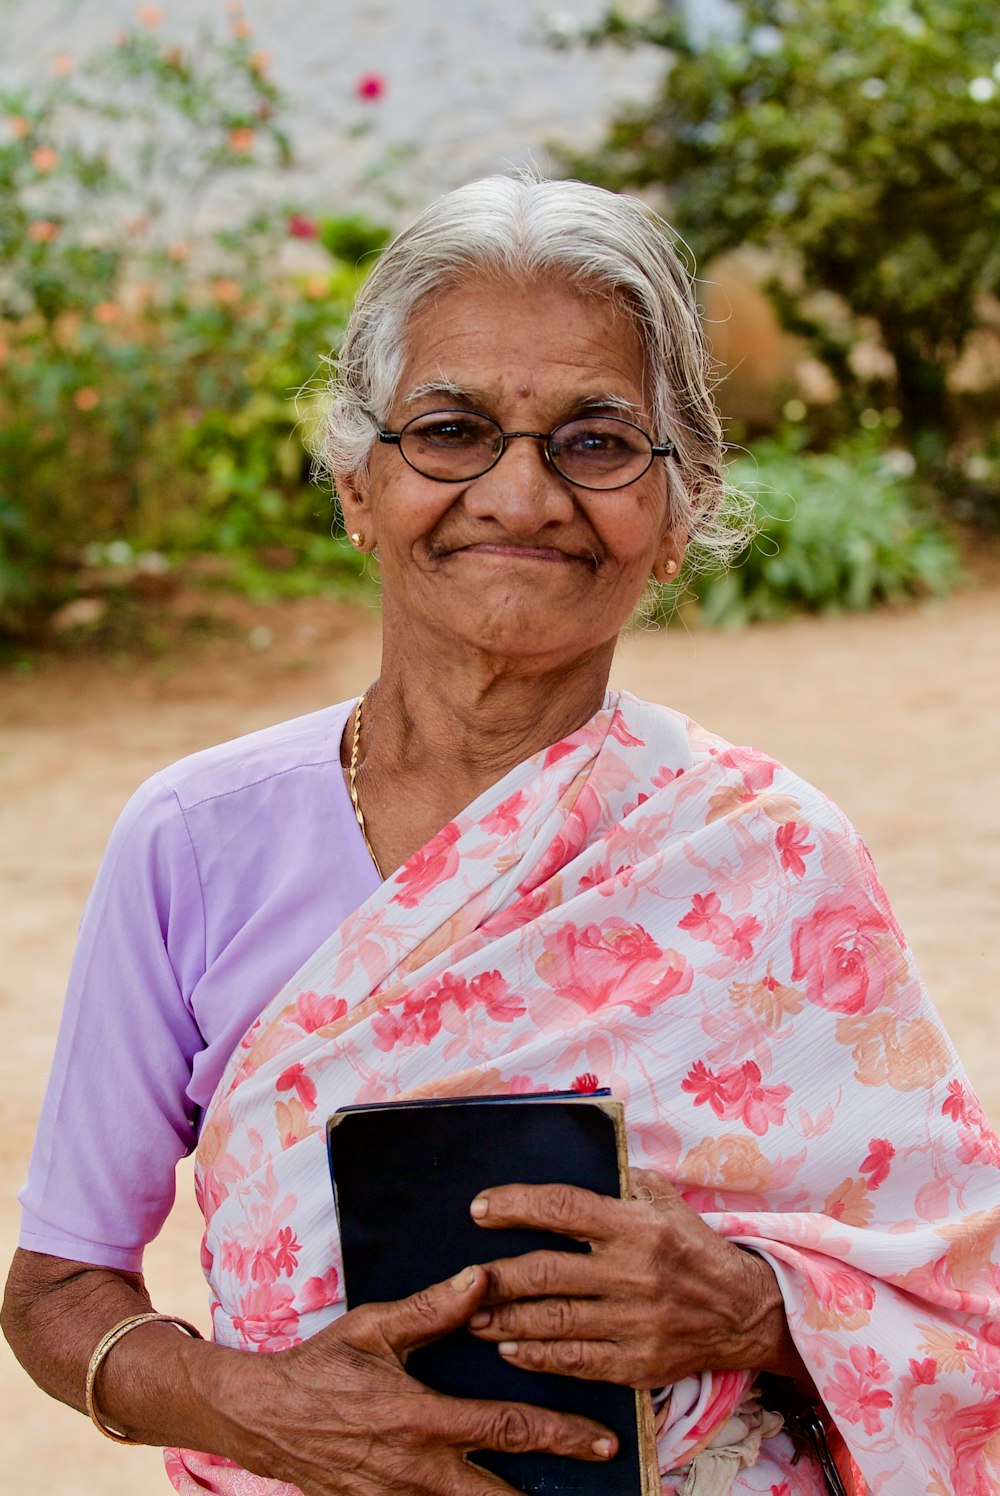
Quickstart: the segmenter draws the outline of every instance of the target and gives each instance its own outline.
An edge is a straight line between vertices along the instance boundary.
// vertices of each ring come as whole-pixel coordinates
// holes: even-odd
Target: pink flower
[[[803,823],[791,821],[779,826],[776,833],[776,841],[783,869],[797,877],[802,877],[805,873],[804,855],[815,850],[815,844],[808,842],[809,828]]]
[[[895,1147],[886,1139],[872,1139],[869,1144],[869,1152],[860,1166],[860,1172],[870,1174],[868,1184],[870,1189],[876,1189],[888,1176],[891,1162],[895,1155]]]
[[[399,903],[406,908],[415,908],[426,893],[452,877],[458,868],[458,855],[454,847],[460,835],[458,826],[450,822],[407,862],[396,876],[396,884],[400,890],[397,895]]]
[[[831,1011],[846,1014],[867,1014],[876,1010],[884,1000],[891,970],[896,967],[888,952],[895,952],[895,944],[883,913],[863,895],[838,899],[830,897],[820,900],[809,915],[793,922],[791,941],[793,982],[805,982],[808,999]]]
[[[910,1357],[909,1368],[912,1379],[916,1384],[931,1385],[937,1380],[938,1368],[937,1361],[930,1357],[920,1361]]]
[[[306,1110],[313,1110],[317,1102],[317,1093],[315,1084],[308,1075],[300,1062],[296,1062],[283,1071],[275,1083],[276,1089],[281,1092],[294,1090]]]
[[[483,829],[493,834],[509,835],[520,829],[521,822],[520,817],[527,803],[527,798],[523,790],[518,790],[500,803],[482,822]]]
[[[568,923],[558,928],[536,962],[536,970],[558,995],[578,1003],[586,1012],[594,1012],[612,1002],[627,1003],[639,1016],[648,1016],[660,1003],[689,990],[694,977],[690,965],[674,951],[664,951],[643,927],[611,918],[600,925],[577,926]]]
[[[695,894],[692,898],[692,908],[679,922],[679,927],[689,932],[696,939],[711,942],[720,954],[738,960],[749,960],[753,955],[753,941],[764,929],[755,916],[746,916],[738,922],[723,912],[718,894],[711,892],[705,895]]]
[[[658,788],[663,788],[682,776],[685,772],[683,768],[675,770],[668,767],[663,767],[656,772],[651,781],[654,786]]]
[[[374,101],[382,98],[387,89],[387,82],[384,76],[376,73],[365,73],[357,80],[354,91],[356,96],[360,99],[368,101]]]
[[[324,1309],[337,1302],[339,1298],[339,1276],[336,1267],[330,1267],[322,1277],[315,1276],[307,1279],[299,1294],[299,1303],[301,1312],[311,1312]]]
[[[727,918],[721,914],[721,900],[714,891],[707,894],[693,894],[691,910],[679,922],[679,927],[691,933],[697,940],[715,940],[720,930],[720,921]]]
[[[291,1286],[263,1283],[250,1289],[239,1297],[232,1319],[233,1328],[247,1346],[264,1346],[269,1350],[285,1349],[298,1342],[298,1313],[294,1307],[294,1296]]]
[[[440,979],[426,982],[375,1016],[372,1021],[376,1047],[386,1053],[397,1045],[429,1044],[440,1031],[449,1006],[461,1014],[474,1007],[481,1007],[493,1022],[511,1022],[525,1012],[524,999],[511,994],[509,985],[498,971],[479,974],[470,981],[451,973],[445,973]]]
[[[299,994],[288,1018],[306,1032],[312,1033],[321,1028],[333,1024],[346,1014],[348,1006],[346,1000],[331,994],[322,995],[313,991],[306,991]]]
[[[870,1436],[882,1431],[883,1425],[882,1411],[892,1406],[892,1397],[888,1390],[874,1385],[888,1374],[888,1363],[870,1348],[855,1346],[850,1351],[850,1368],[843,1362],[839,1363],[832,1378],[822,1389],[823,1398],[831,1411],[851,1423],[861,1423],[866,1433]]]
[[[681,1089],[695,1096],[695,1105],[708,1104],[719,1118],[729,1120],[739,1119],[757,1136],[762,1136],[772,1123],[782,1125],[785,1117],[785,1103],[792,1090],[787,1085],[761,1086],[762,1072],[754,1061],[722,1066],[717,1075],[699,1060],[681,1083]]]
[[[955,1121],[969,1125],[970,1121],[969,1111],[970,1103],[974,1104],[975,1099],[967,1086],[960,1079],[952,1079],[948,1085],[947,1096],[941,1107],[942,1114],[950,1117]]]
[[[628,747],[637,747],[644,746],[643,740],[633,735],[625,726],[621,712],[616,710],[609,728],[609,735],[622,745]]]
[[[735,769],[742,778],[747,798],[752,798],[772,784],[778,764],[756,750],[738,746],[729,748],[715,756],[717,763],[722,767]]]
[[[571,1089],[584,1094],[589,1094],[599,1090],[599,1081],[597,1076],[591,1072],[585,1072],[574,1078]]]
[[[994,1462],[987,1466],[984,1457],[986,1447],[995,1439],[1000,1420],[1000,1397],[993,1397],[980,1403],[960,1405],[941,1420],[939,1436],[942,1447],[948,1450],[950,1458],[950,1490],[967,1496],[994,1496],[995,1486],[990,1473]]]
[[[301,214],[292,214],[289,218],[287,224],[288,234],[292,237],[303,239],[313,239],[317,237],[319,232],[319,227],[316,221]]]
[[[807,1282],[814,1296],[824,1327],[834,1323],[850,1329],[856,1329],[867,1323],[875,1301],[875,1291],[869,1278],[844,1263],[836,1267],[820,1266],[818,1261],[806,1271]],[[807,1322],[814,1323],[815,1319],[807,1313]]]

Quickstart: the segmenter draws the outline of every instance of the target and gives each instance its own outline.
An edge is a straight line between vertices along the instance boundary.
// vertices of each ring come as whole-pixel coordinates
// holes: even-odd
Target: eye
[[[640,429],[623,420],[605,417],[579,419],[565,424],[553,435],[552,445],[557,456],[578,463],[591,463],[602,466],[628,461],[646,453],[648,440]]]
[[[431,413],[426,416],[418,417],[407,426],[405,433],[409,439],[420,442],[423,446],[438,449],[460,449],[479,446],[496,440],[497,432],[492,422],[481,416],[456,412]]]

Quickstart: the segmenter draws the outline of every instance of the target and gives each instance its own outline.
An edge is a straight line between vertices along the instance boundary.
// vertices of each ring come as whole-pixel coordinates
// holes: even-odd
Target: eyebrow
[[[431,396],[439,396],[458,401],[462,407],[481,409],[490,403],[490,397],[483,391],[458,385],[452,381],[442,379],[421,383],[408,392],[403,401],[404,406],[409,406]],[[644,412],[638,403],[614,392],[605,391],[591,393],[574,402],[574,409],[580,412],[611,410],[629,418],[642,417]]]

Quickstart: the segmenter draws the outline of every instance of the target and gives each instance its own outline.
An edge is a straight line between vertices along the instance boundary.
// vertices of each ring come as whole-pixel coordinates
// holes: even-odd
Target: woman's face
[[[573,485],[551,469],[539,440],[509,442],[500,463],[476,479],[453,483],[435,482],[410,469],[395,446],[376,444],[365,481],[338,483],[348,530],[361,530],[379,552],[385,625],[427,633],[540,670],[558,667],[613,641],[633,611],[651,572],[670,558],[679,562],[683,541],[668,530],[668,491],[663,459],[655,459],[646,475],[622,489],[595,492]],[[551,281],[523,283],[486,278],[463,283],[426,304],[410,323],[403,374],[385,429],[397,431],[416,415],[444,408],[482,411],[508,431],[547,431],[581,413],[625,414],[649,432],[652,426],[644,353],[632,320],[619,305]]]

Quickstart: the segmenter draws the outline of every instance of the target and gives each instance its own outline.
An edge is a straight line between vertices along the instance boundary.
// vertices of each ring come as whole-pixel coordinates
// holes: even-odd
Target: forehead
[[[647,372],[643,344],[632,315],[618,299],[551,279],[524,281],[490,278],[463,281],[425,301],[410,320],[404,343],[404,366],[395,404],[400,408],[433,404],[436,390],[452,398],[467,397],[465,403],[552,405],[554,412],[576,402],[607,396],[642,413],[647,412]]]

